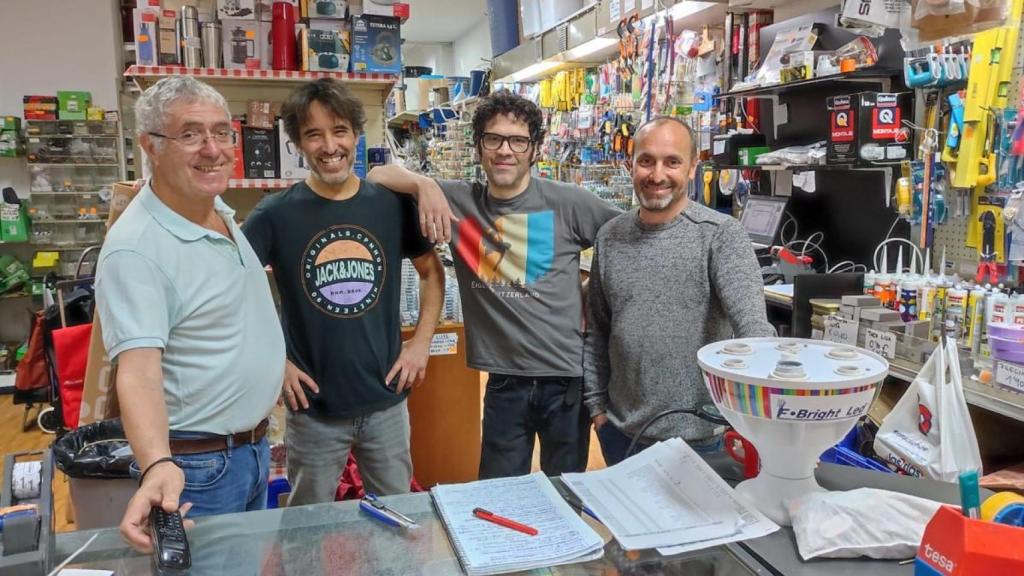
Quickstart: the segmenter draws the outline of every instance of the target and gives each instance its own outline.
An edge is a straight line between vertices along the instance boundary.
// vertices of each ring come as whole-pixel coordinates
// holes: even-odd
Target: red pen
[[[481,508],[474,508],[473,513],[476,517],[535,537],[538,533],[538,529],[519,523],[507,518],[500,516]]]

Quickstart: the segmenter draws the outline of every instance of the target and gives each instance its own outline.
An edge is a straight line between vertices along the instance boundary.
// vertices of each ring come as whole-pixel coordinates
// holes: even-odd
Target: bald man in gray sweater
[[[697,364],[696,351],[705,344],[733,337],[773,336],[776,332],[767,321],[760,272],[749,237],[736,219],[688,201],[686,190],[696,168],[697,151],[692,128],[675,118],[658,118],[645,124],[636,134],[631,172],[639,207],[607,222],[596,237],[589,289],[589,322],[584,357],[585,402],[590,412],[608,466],[623,460],[627,449],[646,421],[664,410],[690,407],[711,401]],[[712,425],[691,416],[677,415],[659,420],[637,443],[642,448],[667,437],[680,436],[698,451],[717,450],[721,443]]]

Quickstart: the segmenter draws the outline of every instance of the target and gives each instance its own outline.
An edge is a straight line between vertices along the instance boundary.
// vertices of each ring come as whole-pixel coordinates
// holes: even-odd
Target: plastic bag
[[[982,462],[975,433],[964,394],[956,340],[948,337],[944,346],[937,346],[911,385],[883,421],[875,438],[874,449],[879,456],[902,473],[950,482],[956,481],[961,471],[982,470]]]
[[[57,467],[69,476],[76,478],[130,478],[129,467],[135,459],[128,446],[121,421],[117,419],[96,422],[69,432],[54,442],[53,447]]]
[[[914,556],[922,539],[927,524],[942,503],[900,493],[868,488],[862,488],[844,492],[815,492],[797,498],[787,503],[800,556],[806,561],[817,557],[840,558],[853,558],[863,556],[876,559],[902,559]]]

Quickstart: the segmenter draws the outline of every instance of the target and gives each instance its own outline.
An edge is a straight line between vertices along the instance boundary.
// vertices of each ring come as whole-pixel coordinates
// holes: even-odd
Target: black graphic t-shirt
[[[260,201],[241,228],[262,262],[272,267],[281,302],[282,321],[289,360],[313,378],[320,387],[319,395],[306,391],[312,409],[321,415],[350,418],[375,412],[398,403],[405,396],[395,394],[386,386],[385,377],[401,351],[399,303],[401,286],[401,262],[404,257],[416,258],[432,248],[430,243],[420,234],[416,207],[411,199],[363,180],[355,197],[337,202],[317,195],[303,182]]]

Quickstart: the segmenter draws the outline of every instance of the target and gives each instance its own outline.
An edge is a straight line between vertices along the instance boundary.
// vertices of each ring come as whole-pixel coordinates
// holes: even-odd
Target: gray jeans
[[[410,452],[410,430],[407,404],[404,400],[395,406],[357,418],[329,418],[303,413],[288,413],[285,440],[287,450],[288,476],[293,490],[291,505],[301,505],[333,501],[341,474],[346,463],[350,450],[354,452],[366,491],[383,495],[409,492],[412,475],[412,464]]]

